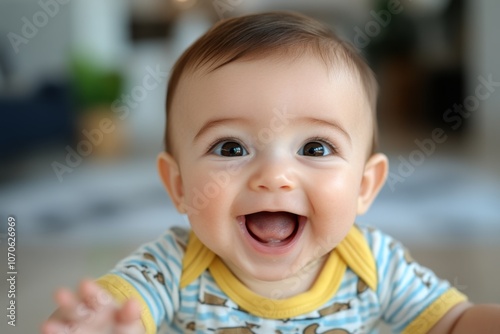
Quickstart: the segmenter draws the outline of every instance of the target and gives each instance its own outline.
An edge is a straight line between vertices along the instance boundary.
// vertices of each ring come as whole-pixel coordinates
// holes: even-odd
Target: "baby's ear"
[[[180,213],[186,213],[183,205],[183,200],[184,198],[182,180],[178,164],[174,157],[168,153],[162,151],[157,158],[157,166],[159,174],[165,188],[169,194],[172,201]]]
[[[365,165],[363,176],[361,182],[360,192],[358,198],[357,214],[360,215],[364,214],[369,208],[371,204],[384,184],[386,180],[388,172],[388,158],[383,154],[377,153],[370,157]]]

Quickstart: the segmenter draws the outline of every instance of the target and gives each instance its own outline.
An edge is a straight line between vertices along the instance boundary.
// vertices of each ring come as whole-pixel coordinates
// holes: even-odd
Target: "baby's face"
[[[297,60],[279,61],[272,59],[233,62],[209,74],[201,73],[188,76],[179,83],[171,114],[173,150],[179,173],[173,196],[177,207],[188,214],[192,228],[202,242],[219,256],[233,272],[260,280],[280,280],[292,275],[307,264],[320,258],[330,251],[345,237],[360,210],[359,199],[365,164],[369,153],[372,133],[371,113],[368,102],[360,85],[348,71],[328,72],[322,61],[312,56],[304,56]]]

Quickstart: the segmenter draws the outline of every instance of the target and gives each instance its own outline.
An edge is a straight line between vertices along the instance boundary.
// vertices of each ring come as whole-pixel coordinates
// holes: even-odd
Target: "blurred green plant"
[[[71,65],[71,69],[74,88],[74,92],[79,111],[85,112],[97,109],[109,109],[114,100],[119,98],[123,88],[123,76],[119,71],[106,69],[96,63],[88,58],[82,57],[75,57]]]

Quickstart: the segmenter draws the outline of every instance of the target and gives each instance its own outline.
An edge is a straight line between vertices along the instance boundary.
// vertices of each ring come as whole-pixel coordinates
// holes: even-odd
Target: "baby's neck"
[[[311,288],[319,275],[327,258],[327,255],[308,264],[295,274],[282,280],[274,281],[264,281],[250,278],[233,271],[236,277],[248,288],[255,293],[264,297],[272,299],[283,299],[292,297],[307,291]]]

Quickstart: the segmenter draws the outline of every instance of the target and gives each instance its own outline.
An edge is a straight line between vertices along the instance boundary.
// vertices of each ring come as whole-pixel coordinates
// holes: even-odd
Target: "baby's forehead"
[[[323,74],[333,81],[338,78],[347,79],[361,92],[365,92],[366,88],[361,71],[351,63],[341,60],[334,63],[324,59],[321,55],[314,53],[306,53],[296,54],[277,52],[266,54],[250,55],[228,62],[224,62],[223,59],[216,62],[209,62],[203,65],[195,66],[191,66],[185,69],[178,83],[179,86],[187,82],[190,87],[193,82],[211,75],[216,80],[222,81],[226,79],[224,76],[212,75],[218,72],[223,72],[228,73],[233,69],[238,67],[233,65],[246,64],[266,64],[271,63],[276,65],[276,67],[286,67],[290,73],[298,63],[304,62],[321,64]],[[273,76],[279,75],[286,76],[287,71],[272,72]],[[369,99],[371,94],[365,93]],[[314,85],[320,85],[316,82],[313,82]],[[242,81],[247,78],[241,78]]]
[[[330,84],[337,82],[342,82],[342,86],[352,89],[348,92],[352,97],[352,103],[368,104],[370,108],[374,107],[373,98],[373,93],[369,91],[360,71],[351,64],[341,61],[334,64],[326,62],[324,58],[316,54],[302,54],[298,56],[283,55],[279,53],[258,57],[245,57],[220,66],[212,65],[188,69],[179,82],[179,86],[183,86],[184,98],[191,99],[201,90],[214,90],[214,86],[221,86],[228,89],[227,93],[238,91],[239,85],[244,86],[249,79],[249,72],[243,69],[251,67],[250,73],[253,80],[264,82],[272,80],[278,82],[282,81],[284,88],[297,68],[305,64],[310,65],[316,75],[316,78],[308,72],[298,80],[296,76],[292,78],[299,84],[303,81],[309,81],[307,86],[318,91],[330,89]],[[207,82],[207,77],[211,77],[208,86],[200,85],[200,82]],[[327,80],[315,80],[318,76],[327,78]],[[255,94],[258,98],[258,89]],[[258,74],[257,80],[254,74]]]
[[[318,94],[329,94],[333,89],[341,91],[341,94],[334,95],[340,97],[338,102],[330,100],[332,108],[339,114],[352,113],[349,117],[351,121],[355,116],[355,125],[361,132],[371,132],[372,123],[369,102],[358,74],[350,69],[345,65],[333,67],[328,67],[322,60],[315,57],[285,58],[281,57],[263,57],[256,59],[242,59],[229,63],[214,70],[209,68],[199,68],[186,74],[179,83],[178,95],[174,104],[175,114],[187,112],[182,125],[186,131],[192,131],[200,120],[214,117],[231,118],[231,108],[248,110],[247,118],[252,119],[251,109],[246,106],[259,108],[260,99],[270,99],[274,102],[274,95],[268,91],[285,96],[291,92],[295,92],[299,96],[302,91],[295,90],[295,86],[299,86],[311,96]],[[303,102],[294,100],[290,103],[299,103],[302,109],[298,113],[313,108],[315,104],[315,100]],[[262,107],[270,113],[279,106],[278,104],[269,104]],[[194,108],[197,99],[206,102],[200,111],[200,103]],[[304,77],[298,77],[297,74],[304,74]],[[218,109],[213,109],[212,102]],[[307,101],[307,95],[303,98]],[[367,111],[356,111],[362,109]],[[261,89],[266,86],[266,90]],[[174,119],[179,120],[178,116]]]

